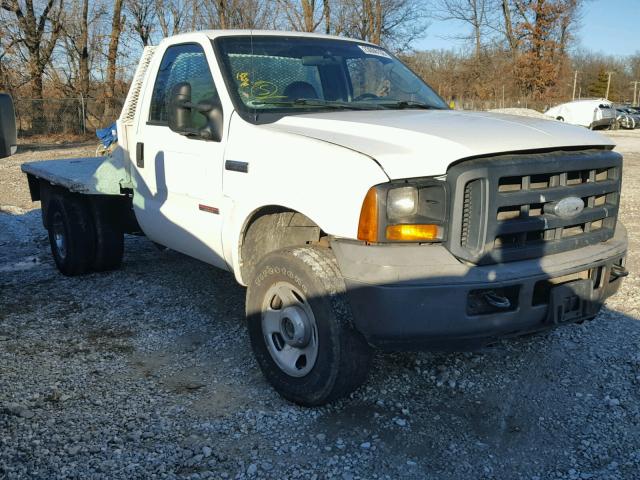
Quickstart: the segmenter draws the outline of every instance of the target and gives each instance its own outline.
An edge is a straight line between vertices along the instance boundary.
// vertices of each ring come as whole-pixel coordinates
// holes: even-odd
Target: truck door
[[[205,49],[198,43],[185,43],[167,47],[156,70],[155,79],[149,78],[147,90],[153,85],[152,91],[146,93],[139,122],[136,148],[134,210],[139,223],[145,234],[155,242],[217,266],[225,267],[221,242],[222,218],[219,211],[222,197],[222,169],[224,141],[214,141],[195,134],[178,133],[169,127],[169,119],[172,93],[176,85],[187,83],[191,86],[191,104],[208,104],[220,102]],[[189,121],[193,133],[207,125],[207,118],[193,108]]]

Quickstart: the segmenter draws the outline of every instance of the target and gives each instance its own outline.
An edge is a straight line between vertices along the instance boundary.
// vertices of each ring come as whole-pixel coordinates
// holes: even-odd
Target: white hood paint
[[[408,178],[444,174],[451,163],[467,157],[517,151],[568,147],[613,146],[613,142],[608,138],[581,127],[572,126],[557,121],[493,113],[477,112],[422,110],[404,110],[376,111],[347,111],[307,114],[286,116],[277,122],[262,127],[317,139],[358,151],[375,159],[382,167],[390,179]]]

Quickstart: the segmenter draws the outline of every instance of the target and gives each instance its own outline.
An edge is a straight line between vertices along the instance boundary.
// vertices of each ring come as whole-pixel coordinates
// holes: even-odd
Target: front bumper
[[[570,323],[592,318],[597,314],[605,299],[617,291],[621,283],[620,275],[627,249],[627,232],[619,222],[614,237],[605,242],[562,253],[528,260],[481,266],[463,264],[440,245],[386,245],[374,246],[346,240],[333,240],[332,246],[346,283],[356,327],[373,346],[389,350],[465,350],[478,348],[504,337],[519,335],[553,327],[561,323]],[[559,315],[548,305],[560,302],[556,285],[580,284],[581,288],[577,305],[565,306],[572,314]],[[511,299],[509,308],[478,307],[478,294],[488,290],[498,292]]]

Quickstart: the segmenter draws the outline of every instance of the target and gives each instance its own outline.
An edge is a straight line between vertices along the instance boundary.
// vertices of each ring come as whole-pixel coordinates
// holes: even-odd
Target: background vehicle
[[[610,128],[616,122],[616,116],[611,102],[604,99],[588,99],[574,101],[558,105],[547,110],[544,114],[557,120],[562,121],[576,125],[580,125],[592,129]]]
[[[17,136],[15,114],[13,103],[11,97],[7,94],[0,93],[0,158],[8,157],[16,152],[17,148]]]
[[[622,128],[632,129],[636,128],[640,128],[640,114],[637,110],[630,107],[624,106],[617,106],[616,109],[618,116],[618,122]],[[626,126],[622,126],[621,116]]]
[[[626,110],[619,108],[615,109],[616,115],[616,121],[619,128],[632,130],[636,126],[634,117],[630,115]]]
[[[366,379],[373,349],[474,349],[501,338],[594,318],[606,298],[617,291],[625,274],[626,230],[617,220],[622,163],[610,140],[584,129],[542,119],[450,110],[436,93],[387,51],[373,44],[313,34],[271,32],[209,31],[176,36],[145,49],[117,125],[119,147],[108,157],[25,163],[32,199],[40,201],[55,263],[66,276],[119,267],[123,253],[123,233],[143,233],[153,241],[234,273],[238,283],[247,286],[246,313],[251,347],[266,378],[286,399],[305,405],[320,405],[349,393]]]

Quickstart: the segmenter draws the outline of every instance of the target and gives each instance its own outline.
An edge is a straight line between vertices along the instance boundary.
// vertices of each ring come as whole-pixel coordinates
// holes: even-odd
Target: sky
[[[636,52],[640,52],[640,0],[586,0],[583,10],[582,26],[578,34],[578,45],[586,49],[612,55],[630,55]],[[459,48],[465,46],[465,41],[450,38],[468,34],[470,30],[465,24],[454,21],[447,21],[433,20],[428,28],[424,37],[414,45],[417,50]]]

